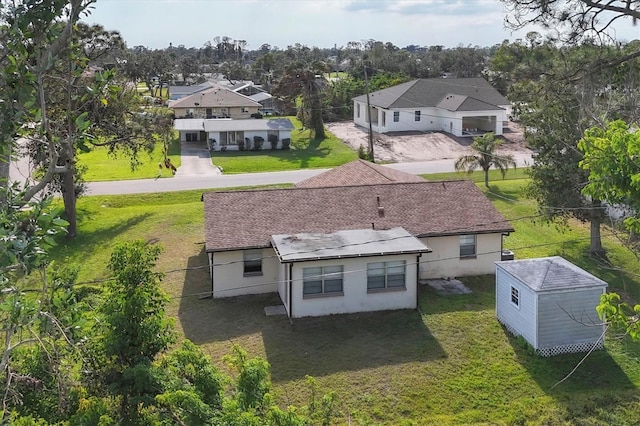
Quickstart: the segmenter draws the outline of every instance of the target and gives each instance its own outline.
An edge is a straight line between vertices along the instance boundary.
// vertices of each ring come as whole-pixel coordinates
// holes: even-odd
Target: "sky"
[[[350,41],[374,40],[392,43],[401,48],[411,44],[423,46],[442,45],[446,47],[467,46],[492,46],[506,39],[512,41],[525,36],[528,31],[541,29],[532,27],[519,32],[513,32],[505,28],[504,20],[507,12],[503,3],[498,0],[97,0],[90,15],[82,20],[89,23],[101,24],[105,29],[119,31],[129,47],[142,46],[155,49],[181,45],[199,48],[217,36],[226,36],[236,40],[246,40],[248,50],[258,49],[265,43],[283,49],[296,43],[324,48],[345,46]],[[615,30],[615,39],[627,41],[640,38],[640,25],[634,26],[629,22],[619,22]]]

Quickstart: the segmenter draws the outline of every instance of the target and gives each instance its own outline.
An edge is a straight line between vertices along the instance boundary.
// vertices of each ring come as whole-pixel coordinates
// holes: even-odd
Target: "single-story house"
[[[378,184],[213,192],[203,194],[205,221],[205,248],[209,261],[212,295],[216,298],[258,293],[279,292],[289,316],[294,317],[328,313],[364,311],[416,306],[417,298],[413,280],[494,273],[494,261],[500,260],[503,235],[513,232],[512,227],[472,182],[459,180],[435,182],[390,182]],[[323,282],[342,270],[343,292],[323,290],[320,296],[309,293],[318,289],[318,270]],[[323,241],[323,256],[303,255],[315,240]],[[376,285],[390,292],[405,292],[410,301],[397,295],[386,296],[404,301],[385,301]],[[343,247],[356,246],[351,257],[342,258]],[[407,247],[396,245],[396,239],[411,243]],[[326,307],[327,302],[342,306],[334,309]],[[329,290],[338,284],[329,282]]]
[[[291,133],[294,127],[290,120],[286,118],[276,118],[274,119],[246,119],[242,120],[224,119],[183,119],[174,121],[174,127],[179,133],[181,142],[206,141],[210,150],[220,151],[225,150],[254,149],[256,138],[262,138],[262,149],[282,149],[283,141],[291,138]]]
[[[173,110],[175,117],[179,119],[190,118],[221,118],[244,119],[251,118],[252,114],[257,114],[258,110],[261,106],[259,103],[246,96],[221,87],[216,86],[173,101],[169,102],[168,107]]]
[[[603,347],[604,325],[597,315],[596,308],[600,301],[600,296],[606,291],[607,283],[561,257],[560,256],[496,262],[496,317],[513,335],[522,336],[541,356],[551,356],[564,353],[585,352]]]
[[[503,124],[508,118],[511,108],[508,100],[495,89],[483,78],[431,78],[415,80],[371,93],[368,100],[366,94],[353,98],[354,106],[354,124],[369,128],[369,119],[373,131],[380,133],[411,131],[442,131],[458,136],[473,136],[492,131],[497,135],[503,135]],[[367,114],[367,102],[369,103],[370,110]]]

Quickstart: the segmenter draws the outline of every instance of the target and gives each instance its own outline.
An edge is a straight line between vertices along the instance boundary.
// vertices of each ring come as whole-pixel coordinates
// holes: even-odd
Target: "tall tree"
[[[509,167],[516,168],[516,163],[514,159],[511,155],[501,155],[497,153],[497,148],[501,145],[502,141],[496,137],[494,133],[490,132],[476,137],[470,147],[474,152],[473,154],[464,155],[457,159],[454,166],[457,171],[464,171],[470,173],[479,168],[484,171],[484,182],[486,187],[489,188],[489,170],[493,167],[499,170],[504,178]]]
[[[313,131],[316,139],[325,139],[325,134],[323,116],[323,99],[325,80],[323,75],[326,70],[326,65],[322,62],[307,63],[300,61],[296,61],[289,65],[285,71],[285,73],[274,88],[274,93],[293,102],[300,97],[301,101],[301,106],[299,113],[304,124],[310,127]]]

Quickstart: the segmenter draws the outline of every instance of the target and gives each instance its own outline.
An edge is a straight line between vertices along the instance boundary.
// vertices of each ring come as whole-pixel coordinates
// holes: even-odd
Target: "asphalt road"
[[[216,174],[207,169],[200,174],[186,173],[179,173],[170,178],[99,182],[92,182],[87,184],[88,191],[87,195],[108,195],[165,192],[198,189],[230,188],[234,187],[289,183],[295,183],[323,172],[329,169],[305,169],[301,170],[261,173],[233,174]],[[455,159],[418,162],[398,163],[384,165],[387,167],[413,174],[423,174],[447,172],[453,172]],[[10,173],[12,180],[23,182],[30,175],[29,162],[23,158],[12,163]],[[519,167],[526,166],[532,162],[531,155],[527,154],[521,154],[514,156]],[[189,161],[202,162],[206,161],[210,166],[210,159],[206,156],[198,156],[196,152]]]
[[[295,183],[323,172],[329,169],[305,169],[301,170],[261,173],[256,173],[219,175],[202,177],[190,175],[155,180],[151,179],[108,182],[94,182],[88,184],[88,195],[128,194],[141,193],[178,191],[182,190],[223,188],[288,183]],[[454,159],[421,162],[399,163],[384,165],[387,167],[413,174],[422,174],[446,172],[454,171]],[[525,167],[532,162],[531,155],[522,154],[515,156],[518,167]]]

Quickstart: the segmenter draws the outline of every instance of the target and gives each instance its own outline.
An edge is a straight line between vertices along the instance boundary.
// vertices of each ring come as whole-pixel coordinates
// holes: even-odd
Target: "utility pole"
[[[368,120],[369,128],[368,138],[369,146],[369,153],[371,162],[375,163],[374,149],[373,142],[373,137],[372,124],[370,114],[371,109],[370,108],[369,85],[368,80],[367,67],[368,66],[364,65],[364,71],[366,94],[367,104],[366,119]]]

